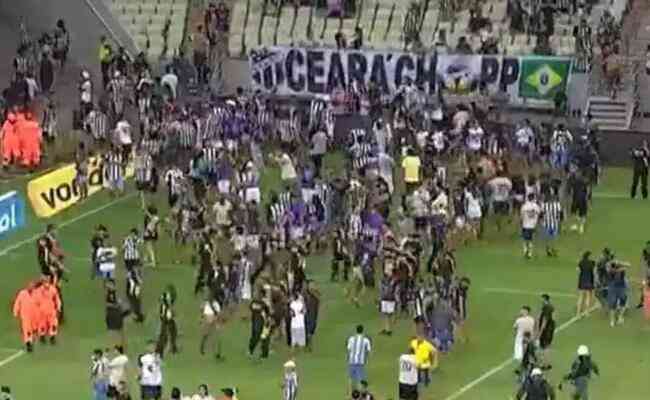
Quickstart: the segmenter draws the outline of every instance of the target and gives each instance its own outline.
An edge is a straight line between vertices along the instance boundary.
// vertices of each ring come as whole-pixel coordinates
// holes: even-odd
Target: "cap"
[[[284,368],[296,368],[296,365],[294,361],[293,360],[289,360],[284,364]]]
[[[541,376],[542,374],[542,370],[539,368],[534,368],[531,372],[531,376]]]
[[[585,345],[580,345],[578,348],[577,352],[578,356],[585,356],[589,355],[589,348]]]

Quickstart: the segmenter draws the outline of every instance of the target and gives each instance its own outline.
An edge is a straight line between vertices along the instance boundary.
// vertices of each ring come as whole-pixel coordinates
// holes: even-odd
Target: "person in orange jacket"
[[[33,350],[34,335],[38,328],[38,323],[39,309],[38,311],[34,290],[35,292],[35,285],[31,282],[27,287],[18,292],[13,305],[13,314],[19,321],[23,341],[26,347],[27,352],[32,352]]]
[[[28,110],[24,115],[24,120],[18,119],[18,123],[20,135],[20,145],[22,158],[21,160],[24,167],[31,169],[35,169],[40,164],[42,131],[38,122],[34,118],[33,114]]]
[[[2,152],[2,164],[5,168],[20,158],[19,139],[17,129],[17,118],[15,113],[9,111],[7,118],[2,127],[2,131],[0,136],[2,140],[1,144]]]
[[[40,310],[39,333],[41,341],[45,341],[47,335],[49,338],[51,344],[55,344],[59,326],[58,316],[61,309],[61,303],[58,289],[56,287],[51,281],[45,278],[40,283],[37,292],[36,290]]]

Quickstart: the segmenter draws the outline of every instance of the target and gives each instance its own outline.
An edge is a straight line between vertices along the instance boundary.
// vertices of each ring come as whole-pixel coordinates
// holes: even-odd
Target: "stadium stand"
[[[104,0],[109,3],[111,10],[131,35],[139,49],[146,51],[151,57],[157,57],[164,53],[170,54],[178,48],[182,42],[188,6],[188,0]]]

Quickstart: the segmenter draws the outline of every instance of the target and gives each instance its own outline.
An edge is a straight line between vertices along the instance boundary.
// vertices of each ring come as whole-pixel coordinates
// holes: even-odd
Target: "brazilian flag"
[[[519,82],[519,96],[525,98],[532,98],[542,100],[552,100],[559,91],[565,92],[570,71],[571,65],[571,60],[567,58],[535,57],[523,57],[521,60],[521,70]]]

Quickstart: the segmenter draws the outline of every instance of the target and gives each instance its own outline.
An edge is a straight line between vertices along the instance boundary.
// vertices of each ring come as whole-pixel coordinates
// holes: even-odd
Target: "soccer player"
[[[339,277],[341,264],[343,265],[343,277],[344,281],[348,280],[350,265],[350,260],[346,238],[345,229],[341,228],[336,230],[333,242],[333,256],[331,266],[331,281],[333,282],[338,281]]]
[[[108,398],[116,398],[119,392],[120,385],[125,383],[125,381],[128,376],[127,371],[129,360],[128,356],[125,354],[124,349],[120,346],[115,346],[113,350],[114,354],[113,358],[108,361],[107,366],[109,375]]]
[[[592,360],[588,346],[582,345],[578,347],[577,354],[577,358],[572,364],[570,373],[564,376],[563,381],[567,381],[571,382],[575,389],[571,399],[578,400],[588,400],[589,396],[588,389],[589,383],[593,374],[599,375],[599,369],[596,363]]]
[[[513,356],[514,360],[521,362],[523,360],[524,352],[524,337],[526,333],[533,334],[535,327],[535,319],[530,314],[530,307],[525,305],[521,308],[519,316],[515,321],[513,326],[515,333],[514,354]]]
[[[92,363],[91,366],[91,378],[93,385],[93,399],[107,399],[108,387],[108,381],[107,376],[108,370],[107,368],[108,360],[101,349],[95,349],[91,358]]]
[[[296,363],[292,360],[288,360],[284,365],[284,373],[282,386],[283,392],[283,400],[296,400],[298,392],[298,376],[296,370]]]
[[[349,337],[347,341],[347,353],[348,369],[350,381],[350,392],[357,389],[361,381],[367,380],[366,371],[366,365],[372,348],[370,339],[364,335],[364,329],[363,325],[358,325],[356,328],[356,334]]]
[[[534,200],[534,195],[530,194],[528,197],[526,202],[522,205],[520,212],[521,215],[522,237],[524,243],[523,248],[524,257],[530,259],[533,255],[533,246],[534,233],[538,223],[541,210],[538,204]]]
[[[557,257],[557,250],[554,246],[554,242],[560,231],[563,214],[562,206],[557,195],[554,193],[546,196],[541,205],[541,212],[542,226],[544,230],[546,242],[546,254],[550,257]]]
[[[418,400],[418,380],[419,380],[416,357],[414,353],[414,349],[410,347],[407,353],[401,355],[399,359],[399,400]]]
[[[551,302],[549,294],[542,294],[542,302],[543,300],[541,311],[537,323],[537,339],[539,342],[539,346],[541,350],[541,367],[543,370],[551,368],[550,359],[550,348],[554,337],[556,326],[554,311],[554,307]]]
[[[101,277],[105,280],[113,280],[116,267],[115,260],[117,256],[117,249],[111,246],[109,238],[102,241],[102,245],[97,249],[97,260]]]

